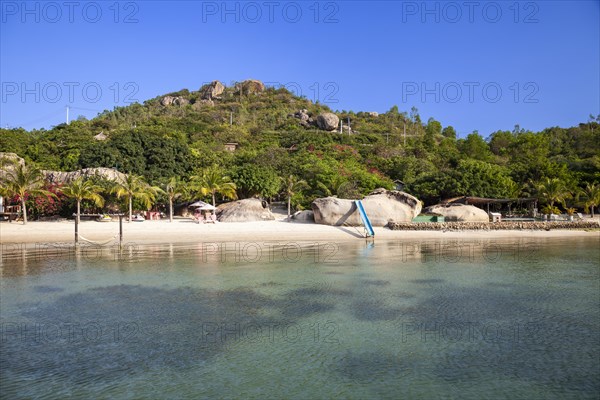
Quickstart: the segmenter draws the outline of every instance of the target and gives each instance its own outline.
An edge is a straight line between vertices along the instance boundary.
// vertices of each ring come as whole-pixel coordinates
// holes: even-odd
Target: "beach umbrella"
[[[217,209],[217,207],[216,207],[211,204],[206,203],[202,201],[198,201],[196,202],[191,204],[187,207],[197,207],[195,212],[204,211],[213,211]]]
[[[202,201],[197,201],[193,203],[188,205],[188,207],[202,207],[207,205],[209,204]]]

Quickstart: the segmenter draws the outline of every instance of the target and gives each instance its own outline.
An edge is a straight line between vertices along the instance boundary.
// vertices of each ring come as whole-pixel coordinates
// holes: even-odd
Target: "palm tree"
[[[172,222],[173,220],[173,201],[177,198],[183,196],[186,192],[186,184],[177,177],[171,177],[168,182],[164,186],[164,191],[168,197],[169,201],[169,221]]]
[[[14,167],[17,163],[18,162],[14,159],[6,156],[2,156],[1,158],[0,156],[0,172],[5,173],[6,173],[5,169],[9,169],[5,167]]]
[[[90,200],[100,208],[104,203],[104,198],[98,193],[102,191],[101,186],[96,185],[90,180],[84,180],[80,177],[61,189],[61,191],[68,197],[76,199],[76,219],[78,224],[80,221],[80,206],[82,200]]]
[[[129,217],[129,222],[131,222],[132,216],[132,204],[134,198],[141,201],[148,210],[151,207],[153,202],[155,201],[156,195],[161,189],[156,187],[152,187],[145,182],[141,176],[130,174],[121,182],[117,182],[112,189],[112,193],[116,194],[117,198],[125,197],[128,201]]]
[[[0,197],[8,195],[7,190],[7,189],[4,185],[3,181],[6,177],[7,172],[5,168],[7,166],[12,166],[12,160],[4,157],[0,157],[0,184],[2,184],[0,187]]]
[[[288,223],[291,219],[291,198],[297,193],[301,192],[303,189],[308,188],[308,183],[304,180],[299,180],[295,175],[290,175],[284,179],[284,193],[287,197],[287,215]]]
[[[319,195],[326,196],[333,196],[342,197],[346,193],[346,189],[350,188],[352,185],[352,183],[348,181],[348,179],[340,175],[335,175],[331,181],[329,186],[321,181],[317,181],[316,185],[318,189],[317,192]]]
[[[40,170],[36,168],[30,168],[19,163],[14,169],[6,172],[0,179],[0,183],[4,186],[3,193],[7,195],[12,195],[16,196],[20,199],[21,203],[23,219],[23,225],[27,224],[27,213],[25,201],[27,195],[43,195],[56,197],[54,194],[42,188],[44,184],[44,177]]]
[[[581,190],[577,193],[577,201],[583,196],[583,204],[586,210],[588,209],[591,210],[591,215],[594,219],[594,207],[600,206],[600,185],[593,183],[587,183],[585,188]]]
[[[536,185],[536,191],[538,196],[544,201],[549,204],[552,209],[555,202],[560,203],[564,206],[565,200],[571,197],[571,195],[564,184],[560,179],[556,178],[547,178],[546,180]]]
[[[2,156],[0,159],[0,183],[2,184],[0,187],[0,198],[3,196],[8,196],[8,191],[6,186],[2,183],[6,176],[9,170],[12,170],[17,163],[17,161],[12,158],[6,156]]]
[[[517,206],[519,206],[520,202],[519,200],[522,194],[526,193],[527,187],[524,185],[520,185],[513,181],[514,180],[510,180],[506,182],[505,191],[507,198],[512,200],[515,199],[517,200]],[[512,214],[511,208],[513,203],[509,202],[508,204],[509,214]]]
[[[193,176],[192,181],[201,195],[205,196],[210,194],[212,197],[212,205],[216,207],[216,194],[219,193],[224,197],[228,197],[232,199],[236,199],[237,195],[236,191],[237,187],[228,176],[223,175],[217,166],[213,166],[204,171],[204,173],[200,176]]]

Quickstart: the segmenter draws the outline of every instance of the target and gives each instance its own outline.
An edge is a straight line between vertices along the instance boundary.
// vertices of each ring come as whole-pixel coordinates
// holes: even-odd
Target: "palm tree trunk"
[[[170,195],[169,200],[169,218],[170,222],[173,222],[173,199]]]
[[[130,223],[132,219],[132,196],[130,196],[129,199],[129,218],[128,223]]]
[[[291,218],[291,196],[288,196],[287,209],[288,218],[288,222],[290,222]]]
[[[27,213],[26,209],[24,196],[21,196],[22,212],[23,219],[23,223],[24,225],[27,224]]]
[[[216,204],[215,193],[213,190],[212,195],[212,203],[213,203],[212,205],[216,207]]]
[[[80,221],[80,201],[78,198],[77,202],[77,206],[76,211],[77,215],[76,216],[77,222],[79,225]]]

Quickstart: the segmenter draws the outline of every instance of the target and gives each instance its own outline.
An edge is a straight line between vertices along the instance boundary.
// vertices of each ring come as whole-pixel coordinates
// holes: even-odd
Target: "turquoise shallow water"
[[[0,397],[4,399],[33,398],[211,398],[275,399],[368,398],[521,398],[534,399],[597,398],[600,391],[600,254],[598,238],[576,239],[481,241],[413,241],[298,244],[250,243],[140,246],[130,243],[124,249],[84,247],[77,255],[70,246],[38,246],[3,245],[0,287]]]

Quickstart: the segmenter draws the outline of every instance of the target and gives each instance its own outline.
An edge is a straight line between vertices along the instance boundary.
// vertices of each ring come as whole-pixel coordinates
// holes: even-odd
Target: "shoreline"
[[[365,240],[362,227],[331,226],[312,223],[288,222],[283,219],[268,221],[233,223],[197,224],[188,219],[176,219],[171,223],[166,220],[123,223],[123,242],[135,242],[141,244],[219,242],[255,242],[259,241],[278,242],[340,242]],[[600,230],[589,231],[575,229],[531,230],[464,230],[460,231],[426,230],[392,230],[382,227],[375,227],[375,240],[393,240],[488,239],[508,239],[573,238],[577,237],[600,238]],[[74,241],[74,220],[48,222],[32,221],[26,225],[16,222],[0,222],[0,244],[66,243]],[[82,221],[79,226],[79,236],[94,241],[105,241],[114,237],[114,241],[118,243],[119,226],[118,222]]]

